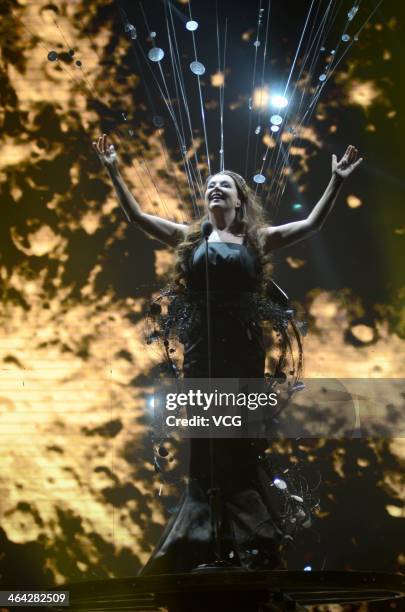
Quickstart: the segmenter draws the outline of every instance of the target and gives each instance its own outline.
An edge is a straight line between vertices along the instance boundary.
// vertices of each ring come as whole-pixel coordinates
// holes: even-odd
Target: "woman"
[[[273,250],[292,244],[309,236],[321,228],[333,206],[343,181],[362,162],[355,147],[349,146],[341,160],[332,155],[332,177],[322,197],[306,219],[274,227],[267,226],[247,184],[241,176],[228,170],[208,178],[205,193],[206,214],[191,227],[144,213],[126,185],[119,171],[114,151],[103,134],[93,146],[111,178],[119,201],[129,220],[154,237],[177,250],[170,326],[178,328],[178,335],[184,347],[183,372],[187,378],[233,378],[264,379],[265,353],[261,320],[269,320],[280,336],[286,338],[289,315],[283,315],[265,295],[265,272],[269,255]],[[221,565],[224,561],[237,567],[273,569],[280,566],[279,548],[299,516],[301,522],[309,520],[300,496],[291,496],[289,502],[294,514],[287,517],[277,512],[277,499],[269,477],[267,443],[262,439],[218,439],[211,441],[197,438],[191,441],[189,479],[178,510],[167,526],[151,558],[143,569],[141,574],[157,574],[186,571],[204,566]],[[209,360],[206,310],[206,250],[201,232],[204,219],[211,222],[212,230],[208,238],[208,259],[211,323]],[[277,362],[275,376],[283,376],[287,361],[285,353]],[[284,347],[290,345],[287,337]]]

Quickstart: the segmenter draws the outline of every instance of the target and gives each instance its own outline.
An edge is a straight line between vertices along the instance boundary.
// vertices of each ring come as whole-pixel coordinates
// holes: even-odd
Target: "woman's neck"
[[[230,233],[230,229],[235,219],[235,210],[224,210],[217,207],[209,211],[209,219],[213,225],[213,227],[219,231],[224,231]]]

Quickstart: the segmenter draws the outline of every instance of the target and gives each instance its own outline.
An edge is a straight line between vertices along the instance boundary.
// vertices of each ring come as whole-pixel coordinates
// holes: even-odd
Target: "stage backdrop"
[[[153,466],[153,450],[147,427],[148,398],[157,355],[144,343],[145,313],[149,300],[163,284],[174,254],[126,223],[90,142],[105,130],[119,149],[124,174],[145,211],[178,220],[190,220],[192,212],[184,171],[174,147],[170,125],[156,129],[142,75],[131,54],[115,4],[107,0],[85,1],[4,0],[1,5],[1,30],[0,267],[2,299],[0,349],[0,570],[2,588],[134,575],[146,560],[176,502],[177,487],[163,485]],[[331,152],[342,153],[347,144],[356,144],[366,160],[347,185],[321,234],[274,257],[275,278],[300,308],[309,328],[305,341],[305,376],[386,379],[384,406],[391,404],[392,423],[404,410],[403,402],[392,399],[390,380],[404,374],[403,260],[400,255],[404,239],[403,210],[403,63],[400,44],[404,34],[400,3],[383,1],[351,54],[343,61],[319,102],[311,123],[292,152],[294,164],[291,176],[301,208],[294,207],[293,193],[287,189],[274,222],[291,221],[311,209],[328,181]],[[287,465],[303,460],[310,485],[319,486],[320,508],[317,524],[297,538],[295,549],[288,553],[290,568],[398,570],[403,562],[403,487],[400,483],[405,439],[389,437],[370,440],[307,440],[279,442],[275,449]],[[229,18],[228,65],[229,92],[225,101],[227,166],[242,172],[246,130],[240,127],[247,101],[241,93],[249,89],[232,62],[232,44],[249,65],[257,9],[244,2],[223,2],[220,11]],[[303,14],[289,1],[276,9],[282,35],[275,37],[272,61],[282,75],[291,63]],[[204,78],[207,113],[213,126],[219,102],[213,65]],[[203,28],[215,28],[215,4],[194,0],[193,12]],[[164,29],[161,2],[144,3],[152,29]],[[174,2],[175,8],[186,14],[186,2]],[[157,107],[160,103],[157,90],[151,93]],[[168,145],[162,149],[162,136],[166,131]]]

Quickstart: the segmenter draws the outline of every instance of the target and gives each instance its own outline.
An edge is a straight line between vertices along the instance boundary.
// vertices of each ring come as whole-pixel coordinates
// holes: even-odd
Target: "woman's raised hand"
[[[117,163],[117,154],[113,144],[109,143],[107,139],[107,135],[103,133],[103,135],[99,137],[97,141],[92,143],[92,145],[104,167],[108,169],[116,169]]]
[[[358,158],[358,151],[353,145],[349,145],[345,153],[339,162],[335,154],[332,155],[332,174],[336,175],[343,179],[348,177],[354,170],[363,160],[363,158]]]

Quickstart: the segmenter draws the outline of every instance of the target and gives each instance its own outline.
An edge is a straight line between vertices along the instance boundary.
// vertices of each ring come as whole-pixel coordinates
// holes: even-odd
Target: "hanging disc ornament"
[[[302,503],[304,502],[302,501],[304,501],[302,497],[297,495],[291,495],[290,497],[296,501]]]
[[[197,61],[192,61],[194,62],[190,63],[190,68],[191,70],[194,74],[199,76],[204,74],[206,69],[205,70],[205,66],[202,63]]]
[[[264,183],[266,179],[264,175],[260,174],[256,174],[253,178],[253,181],[258,184],[260,184]]]
[[[164,52],[161,48],[157,47],[154,47],[148,51],[148,57],[151,61],[156,62],[158,62],[162,60],[164,56]]]
[[[279,478],[275,478],[273,481],[273,484],[280,490],[285,490],[287,489],[287,485],[285,481]]]
[[[130,38],[134,40],[137,38],[137,33],[136,29],[132,24],[128,23],[127,23],[124,29],[128,36]]]
[[[325,75],[324,73],[319,76],[319,81],[321,81],[322,82],[326,80],[326,73]]]
[[[278,125],[272,125],[271,128],[270,128],[273,133],[274,133],[278,132],[280,128],[279,127]]]
[[[359,9],[359,7],[355,5],[351,8],[351,9],[347,14],[348,20],[351,21],[353,20]]]
[[[199,26],[198,22],[194,21],[195,20],[191,20],[186,23],[186,29],[190,31],[196,31]]]
[[[344,34],[343,36],[342,34],[341,40],[344,42],[348,42],[350,40],[350,36],[348,34]]]
[[[272,124],[277,126],[281,124],[282,122],[282,118],[280,115],[276,114],[271,116],[270,121]]]
[[[157,128],[162,128],[164,125],[164,119],[162,116],[156,115],[154,117],[153,115],[152,121],[153,125]]]

